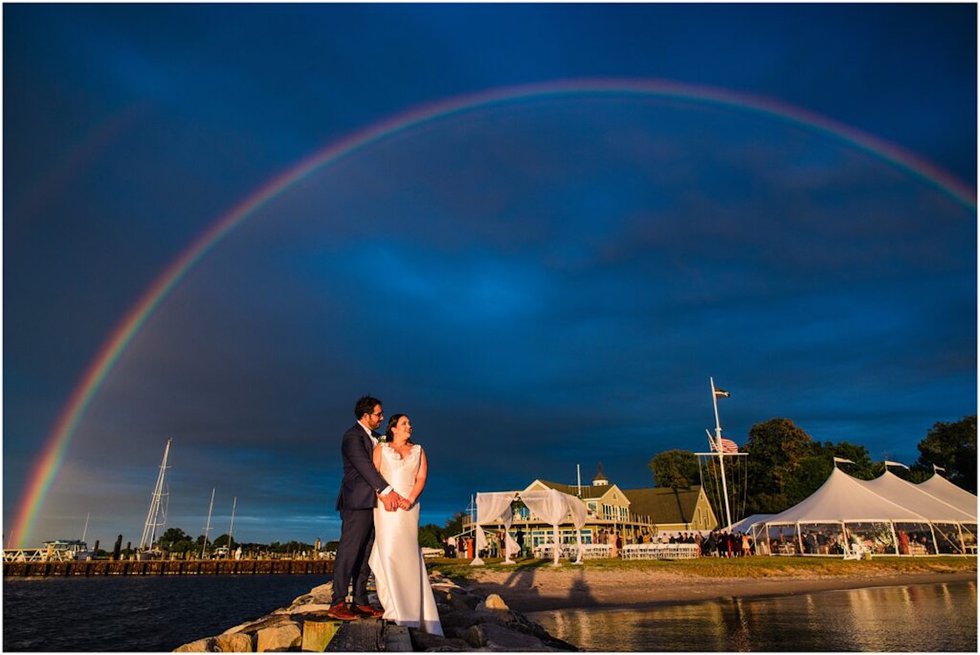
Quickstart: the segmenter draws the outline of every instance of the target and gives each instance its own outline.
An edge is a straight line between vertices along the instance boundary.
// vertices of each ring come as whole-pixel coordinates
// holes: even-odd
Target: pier
[[[3,561],[3,577],[69,577],[177,575],[204,575],[331,574],[334,561],[322,559],[247,559],[231,560],[134,560],[36,561]]]

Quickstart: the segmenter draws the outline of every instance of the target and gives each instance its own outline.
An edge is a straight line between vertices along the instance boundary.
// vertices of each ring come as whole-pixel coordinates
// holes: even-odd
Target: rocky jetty
[[[518,612],[512,611],[498,594],[480,595],[460,586],[437,572],[432,572],[431,581],[445,636],[430,635],[415,629],[398,626],[382,620],[363,620],[347,623],[335,621],[326,615],[332,594],[332,583],[324,584],[295,599],[291,605],[258,619],[233,627],[219,635],[200,639],[177,648],[174,652],[254,652],[287,651],[328,652],[359,651],[514,652],[577,651],[576,647],[551,636],[539,625]]]

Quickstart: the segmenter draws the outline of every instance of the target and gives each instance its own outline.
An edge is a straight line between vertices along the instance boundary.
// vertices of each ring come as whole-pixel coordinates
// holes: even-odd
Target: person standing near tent
[[[910,552],[910,542],[908,534],[905,530],[899,530],[898,534],[899,546],[899,553],[903,555],[908,555]]]

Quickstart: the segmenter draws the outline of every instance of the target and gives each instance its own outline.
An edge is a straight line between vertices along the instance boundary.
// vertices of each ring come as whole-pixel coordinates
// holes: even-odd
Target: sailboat
[[[162,530],[166,522],[166,515],[169,502],[169,490],[165,485],[165,480],[170,447],[173,439],[168,439],[165,448],[156,483],[152,493],[148,512],[137,555],[139,559],[155,559],[162,558],[163,554],[159,549],[154,548],[158,529]]]

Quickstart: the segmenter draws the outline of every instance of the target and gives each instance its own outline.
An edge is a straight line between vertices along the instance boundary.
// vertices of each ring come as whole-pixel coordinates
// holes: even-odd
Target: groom
[[[325,613],[334,618],[345,621],[361,618],[380,618],[384,611],[369,605],[366,586],[370,572],[368,560],[374,537],[373,509],[380,497],[387,511],[395,511],[403,500],[374,467],[371,454],[381,435],[375,432],[380,425],[383,417],[381,400],[366,395],[357,401],[354,412],[357,422],[343,434],[342,441],[343,479],[336,506],[341,513],[342,529],[333,570],[333,594],[330,609]],[[353,577],[353,603],[348,605],[345,600]]]

